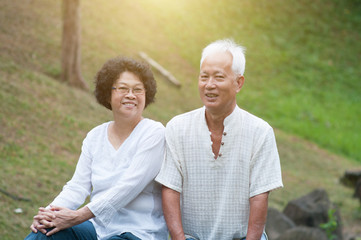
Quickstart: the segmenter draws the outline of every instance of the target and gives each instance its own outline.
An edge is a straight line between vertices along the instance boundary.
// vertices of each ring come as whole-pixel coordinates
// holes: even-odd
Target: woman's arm
[[[94,215],[86,206],[81,208],[77,210],[73,210],[66,208],[55,206],[51,206],[51,211],[53,211],[55,218],[50,222],[49,223],[48,227],[52,228],[54,228],[45,235],[50,236],[61,230],[68,228],[81,223],[90,219],[94,217]]]
[[[45,234],[46,232],[46,228],[52,227],[52,223],[56,217],[55,213],[50,207],[50,205],[55,205],[69,208],[70,209],[77,209],[80,205],[84,203],[85,198],[90,194],[91,190],[91,159],[89,151],[89,147],[87,143],[87,138],[83,142],[82,151],[76,167],[76,169],[72,178],[63,188],[63,189],[59,194],[47,208],[40,207],[38,213],[33,217],[33,221],[30,227],[31,231],[35,233],[39,231]]]
[[[66,183],[62,190],[59,194],[53,201],[50,205],[60,206],[75,210],[83,204],[86,198],[90,195],[92,188],[91,178],[92,172],[91,165],[92,167],[92,159],[90,151],[92,147],[88,142],[88,136],[83,142],[82,150],[74,173],[72,179]]]

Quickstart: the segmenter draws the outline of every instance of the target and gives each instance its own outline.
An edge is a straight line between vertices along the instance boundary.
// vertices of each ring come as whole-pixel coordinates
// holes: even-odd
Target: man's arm
[[[250,204],[250,212],[248,226],[247,235],[246,240],[260,240],[263,232],[266,221],[267,216],[268,202],[268,198],[269,192],[267,192],[255,196],[250,198],[249,200]]]
[[[180,204],[180,193],[164,186],[162,188],[162,204],[164,215],[172,240],[185,240],[185,237],[182,225],[181,215]]]

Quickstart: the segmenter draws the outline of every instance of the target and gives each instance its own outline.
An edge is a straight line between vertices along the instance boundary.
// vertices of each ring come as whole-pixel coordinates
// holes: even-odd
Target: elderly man
[[[155,180],[163,185],[162,194],[164,215],[171,235],[172,240],[196,239],[203,240],[222,240],[239,239],[254,240],[267,239],[264,230],[267,212],[269,191],[283,187],[279,157],[273,130],[266,122],[259,118],[238,107],[236,101],[236,95],[241,89],[244,83],[244,75],[245,63],[244,48],[236,44],[231,40],[227,39],[213,42],[204,49],[202,54],[198,84],[199,91],[204,107],[175,117],[166,126],[166,156],[161,171]]]

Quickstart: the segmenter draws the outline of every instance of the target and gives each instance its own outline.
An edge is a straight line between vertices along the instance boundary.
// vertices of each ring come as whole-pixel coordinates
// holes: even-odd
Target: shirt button
[[[221,142],[221,145],[224,145],[224,142]]]
[[[225,136],[228,134],[225,132],[222,134]]]
[[[222,157],[222,156],[221,152],[218,156],[221,157]]]

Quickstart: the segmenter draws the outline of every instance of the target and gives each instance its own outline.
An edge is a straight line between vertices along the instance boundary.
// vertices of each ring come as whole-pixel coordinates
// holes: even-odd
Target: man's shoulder
[[[167,128],[171,126],[178,125],[186,125],[190,122],[195,123],[194,119],[195,120],[196,119],[200,120],[202,115],[203,112],[204,114],[204,110],[203,108],[199,108],[188,112],[177,115],[170,120],[167,124]]]
[[[268,122],[261,118],[243,109],[239,108],[239,113],[245,125],[248,126],[256,128],[266,129],[271,128],[271,127]]]

